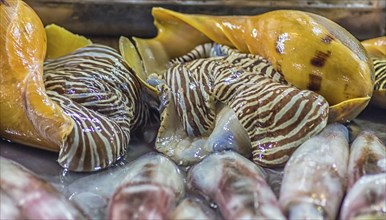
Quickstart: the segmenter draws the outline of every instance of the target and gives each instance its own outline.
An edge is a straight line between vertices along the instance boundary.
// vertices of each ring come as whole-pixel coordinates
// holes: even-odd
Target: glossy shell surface
[[[352,120],[365,108],[369,101],[373,90],[374,72],[372,64],[360,42],[342,27],[323,17],[313,14],[298,11],[282,10],[269,12],[254,16],[214,16],[183,14],[161,8],[154,8],[152,11],[159,34],[154,39],[144,39],[134,38],[140,55],[143,59],[144,69],[146,73],[160,72],[164,69],[169,59],[183,55],[199,44],[212,41],[236,48],[241,51],[260,55],[270,61],[276,70],[281,72],[287,81],[299,88],[312,90],[324,96],[331,106],[329,121],[343,121]]]

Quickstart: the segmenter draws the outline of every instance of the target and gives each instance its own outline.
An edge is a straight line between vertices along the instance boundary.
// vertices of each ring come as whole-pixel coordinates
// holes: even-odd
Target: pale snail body
[[[386,149],[384,144],[372,131],[364,130],[355,138],[350,147],[350,154],[347,171],[348,181],[346,195],[342,203],[340,214],[340,219],[384,219],[386,216],[385,210],[386,206],[386,193],[385,189],[386,181]]]
[[[259,166],[242,156],[232,151],[226,151],[215,153],[210,155],[194,166],[188,171],[187,178],[188,186],[193,190],[209,200],[215,202],[223,218],[227,220],[236,219],[285,219],[277,199],[266,181],[266,172]]]
[[[34,173],[30,170],[20,164],[6,158],[0,156],[0,170],[1,174],[0,179],[1,184],[0,191],[1,195],[0,204],[0,215],[1,219],[74,219],[85,220],[90,219],[82,209],[74,202],[70,200],[50,182],[47,181],[39,175]]]
[[[289,219],[335,219],[339,211],[339,206],[344,196],[347,182],[347,167],[349,156],[348,131],[344,125],[338,123],[334,123],[326,126],[324,130],[317,135],[304,142],[292,155],[285,167],[280,191],[279,202],[285,213]]]
[[[168,213],[172,211],[177,202],[185,196],[185,186],[184,177],[176,164],[162,154],[151,152],[140,157],[128,165],[126,176],[115,190],[109,202],[106,217],[110,219],[167,219]]]

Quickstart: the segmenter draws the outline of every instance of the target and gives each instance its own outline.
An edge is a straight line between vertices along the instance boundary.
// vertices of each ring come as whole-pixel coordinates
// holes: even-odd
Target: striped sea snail
[[[382,108],[386,109],[386,36],[379,37],[370,39],[362,41],[362,44],[365,48],[374,64],[375,76],[374,90],[373,95],[371,99],[371,103]]]
[[[306,89],[314,91],[323,96],[328,102],[330,106],[329,117],[329,122],[345,122],[354,119],[367,105],[373,92],[374,74],[373,65],[360,42],[341,26],[319,15],[300,11],[286,10],[273,11],[254,16],[217,16],[184,14],[161,8],[153,8],[152,12],[158,32],[157,37],[150,39],[133,38],[137,49],[142,60],[145,73],[158,73],[164,71],[170,59],[184,55],[198,45],[209,42],[213,42],[232,47],[242,52],[260,55],[269,61],[275,69],[284,75],[285,80],[300,89]]]
[[[3,1],[0,6],[1,12],[1,63],[0,114],[1,118],[0,129],[0,136],[11,141],[49,150],[59,152],[58,162],[63,167],[73,171],[93,171],[105,168],[124,156],[130,139],[130,132],[145,126],[150,119],[151,109],[143,100],[144,88],[117,51],[107,46],[93,44],[79,49],[71,53],[57,58],[44,61],[46,53],[47,42],[44,28],[39,18],[29,6],[22,1]]]
[[[172,66],[166,70],[159,80],[163,81],[158,86],[162,103],[161,124],[156,141],[156,149],[183,165],[188,165],[196,162],[212,152],[232,149],[241,153],[247,157],[252,157],[256,163],[266,166],[276,166],[285,164],[291,154],[302,142],[321,131],[327,125],[328,103],[320,94],[307,90],[300,90],[286,82],[281,73],[277,72],[267,60],[257,55],[243,53],[222,45],[207,43],[196,48],[184,56],[171,60]]]
[[[132,42],[123,36],[120,40],[120,50],[127,61],[149,88],[159,92],[161,103],[161,123],[156,142],[156,149],[166,154],[178,162],[185,165],[195,163],[215,150],[233,149],[248,157],[252,157],[255,162],[264,166],[274,166],[283,165],[295,149],[305,140],[321,131],[328,122],[343,122],[352,120],[368,105],[373,89],[373,66],[363,47],[350,33],[331,21],[318,15],[297,11],[275,11],[255,16],[215,16],[183,14],[161,8],[153,8],[154,20],[159,32],[155,38],[149,39],[132,38]]]

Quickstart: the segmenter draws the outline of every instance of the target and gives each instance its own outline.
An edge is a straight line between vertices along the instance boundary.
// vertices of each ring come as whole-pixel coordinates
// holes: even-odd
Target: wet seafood
[[[271,188],[277,198],[279,198],[281,185],[283,176],[284,167],[280,167],[276,168],[264,168],[267,174],[267,178],[266,179],[268,184]]]
[[[231,151],[227,151],[212,154],[207,157],[188,171],[187,179],[189,187],[196,191],[216,204],[224,219],[256,219],[260,218],[271,219],[285,219],[281,211],[277,200],[274,194],[266,183],[264,170],[250,161],[236,153]]]
[[[340,204],[342,200],[346,187],[347,164],[349,155],[348,148],[348,131],[346,127],[337,123],[329,125],[318,135],[303,143],[293,154],[285,166],[280,194],[279,201],[289,219],[336,219]]]
[[[170,59],[184,55],[198,45],[209,42],[214,42],[235,48],[245,53],[257,54],[269,60],[277,71],[281,72],[288,82],[301,89],[308,89],[316,92],[325,97],[330,106],[329,118],[330,122],[339,121],[343,122],[353,119],[365,108],[369,101],[373,90],[374,72],[371,62],[359,41],[343,28],[331,21],[315,14],[298,11],[284,10],[273,11],[254,16],[216,16],[183,14],[162,8],[153,8],[152,12],[158,32],[157,36],[152,39],[133,38],[143,62],[143,71],[145,76],[154,72],[161,74],[168,67],[167,63]]]
[[[369,131],[362,131],[357,137],[351,145],[350,152],[350,156],[348,168],[348,191],[342,205],[340,216],[341,219],[384,219],[386,216],[386,193],[385,189],[386,185],[386,149],[384,145],[374,133]]]
[[[0,157],[0,187],[1,203],[0,207],[1,219],[77,219],[87,219],[88,217],[84,215],[82,211],[74,204],[69,201],[52,186],[48,183],[41,179],[31,172],[23,167],[7,159]]]
[[[354,141],[351,145],[350,150],[350,156],[348,166],[348,189],[350,189],[360,177],[365,175],[381,173],[382,172],[386,172],[386,150],[385,146],[379,139],[375,134],[369,131],[362,131]]]
[[[117,51],[106,46],[98,45],[92,45],[81,48],[70,54],[46,61],[43,68],[43,62],[46,51],[46,39],[43,27],[39,18],[23,1],[7,1],[1,4],[2,27],[10,31],[1,35],[2,50],[1,75],[1,118],[0,137],[28,145],[59,152],[58,163],[65,168],[74,171],[93,171],[105,168],[121,158],[125,153],[130,140],[130,133],[135,131],[147,125],[152,114],[148,104],[152,103],[151,96],[147,96],[144,88]],[[23,31],[26,27],[31,28],[30,33]],[[31,16],[30,20],[23,18]]]
[[[46,35],[41,21],[34,11],[23,1],[12,0],[0,1],[0,14],[1,18],[0,39],[0,51],[1,55],[0,64],[1,73],[0,82],[0,137],[30,146],[46,149],[53,151],[58,151],[62,141],[68,136],[74,126],[72,120],[63,111],[60,107],[47,96],[43,81],[43,62],[46,52]]]
[[[364,46],[372,60],[374,65],[375,75],[374,91],[371,99],[371,103],[375,105],[386,109],[386,36],[374,38],[362,41],[362,45]]]
[[[220,217],[216,215],[214,211],[204,204],[201,200],[197,198],[197,199],[190,197],[183,199],[173,211],[169,213],[167,219],[181,220],[185,219],[185,220],[189,219],[192,220],[196,219],[197,220],[204,220],[219,219]]]
[[[382,37],[378,37],[370,39],[365,40],[361,42],[364,47],[368,53],[370,57],[375,58],[381,58],[386,56],[386,36],[380,36]]]
[[[68,54],[78,49],[92,44],[92,41],[83,36],[72,33],[64,28],[54,24],[50,24],[45,27],[45,31],[47,36],[47,48],[46,59],[52,59],[60,57]]]
[[[183,197],[185,192],[184,179],[176,165],[162,154],[151,153],[141,157],[129,165],[129,171],[120,186],[115,191],[109,203],[107,218],[110,219],[165,219],[167,215],[171,210],[177,201]]]
[[[355,183],[347,194],[342,205],[340,216],[340,219],[344,220],[355,219],[386,219],[386,192],[385,188],[386,184],[386,173],[378,173],[380,174],[367,175],[363,176]]]
[[[46,61],[44,65],[44,82],[48,96],[60,106],[63,110],[74,122],[74,126],[71,132],[61,146],[58,162],[64,167],[76,171],[93,171],[109,166],[125,154],[130,140],[130,133],[142,126],[146,125],[150,110],[141,97],[141,84],[130,70],[117,52],[113,49],[106,46],[96,44],[78,49],[74,52],[56,59]]]
[[[235,149],[250,158],[248,147],[252,147],[253,160],[257,163],[266,166],[275,166],[284,164],[292,152],[305,140],[321,131],[327,123],[328,105],[323,97],[311,91],[297,89],[286,82],[280,73],[274,70],[268,61],[256,55],[244,54],[225,46],[214,44],[206,44],[198,47],[187,55],[173,60],[174,65],[165,72],[163,79],[165,83],[159,85],[161,92],[161,102],[164,108],[161,113],[161,126],[157,137],[156,146],[157,150],[169,156],[179,163],[186,164],[198,161],[209,153],[219,149]],[[230,125],[225,131],[221,126],[225,123]],[[220,107],[225,105],[234,112]],[[230,142],[225,142],[230,137],[232,137]],[[233,115],[237,117],[237,122]]]
[[[384,58],[372,58],[374,66],[375,72],[375,78],[374,91],[372,99],[372,102],[376,104],[376,105],[385,109],[386,109],[386,60],[386,56],[382,57]]]

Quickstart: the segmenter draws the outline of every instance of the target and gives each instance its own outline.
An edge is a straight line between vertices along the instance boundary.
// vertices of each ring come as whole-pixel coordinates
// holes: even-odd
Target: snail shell
[[[275,166],[284,164],[288,159],[290,154],[305,140],[321,131],[327,122],[328,105],[323,97],[313,92],[305,90],[300,90],[285,82],[282,75],[273,69],[268,61],[256,55],[244,54],[221,45],[214,45],[212,54],[218,53],[222,56],[196,59],[193,58],[207,55],[208,53],[197,51],[201,49],[205,51],[205,46],[200,46],[185,56],[172,61],[176,64],[166,71],[164,77],[163,93],[166,98],[164,102],[165,108],[161,114],[161,124],[156,143],[156,149],[172,157],[176,157],[174,149],[178,147],[179,143],[185,143],[179,134],[182,128],[186,132],[187,138],[195,139],[211,134],[215,126],[215,121],[218,111],[215,106],[220,102],[233,110],[242,128],[246,132],[252,147],[254,161],[265,166]],[[200,153],[206,154],[213,150],[205,143],[197,143],[207,150]],[[172,121],[177,123],[171,124],[170,117],[174,117]],[[178,122],[182,124],[181,128],[178,127]]]
[[[357,116],[368,104],[373,90],[374,72],[371,61],[367,56],[365,50],[358,40],[343,28],[331,21],[318,15],[299,11],[283,10],[273,11],[254,16],[217,16],[184,14],[161,8],[153,8],[153,14],[159,33],[154,39],[144,39],[134,38],[139,54],[142,58],[145,72],[151,73],[164,71],[167,62],[171,59],[185,54],[197,45],[207,42],[214,42],[232,47],[247,53],[257,54],[269,60],[277,71],[281,72],[288,82],[301,89],[308,89],[316,92],[324,97],[330,105],[329,118],[331,122],[338,121],[343,122],[351,120]]]
[[[93,44],[79,49],[74,52],[56,59],[46,61],[44,67],[44,81],[47,93],[64,111],[74,122],[74,128],[61,146],[58,162],[64,167],[76,171],[91,171],[104,168],[112,164],[125,154],[130,140],[130,133],[140,127],[146,125],[149,114],[149,110],[141,97],[142,86],[123,60],[116,50],[106,46]]]
[[[34,11],[23,1],[5,1],[0,3],[1,28],[0,29],[0,51],[1,55],[0,66],[1,71],[0,84],[0,116],[1,120],[0,127],[0,137],[23,144],[53,151],[58,151],[63,139],[67,137],[73,128],[73,121],[64,112],[60,107],[47,96],[43,81],[43,63],[46,51],[46,36],[41,21]]]
[[[375,72],[374,73],[375,77],[374,88],[373,97],[372,95],[371,103],[379,107],[386,109],[386,36],[381,36],[383,37],[374,38],[362,41],[362,45],[364,46],[372,60],[374,67]]]

